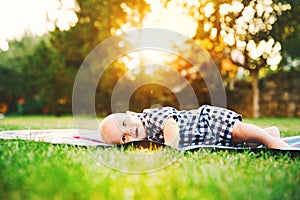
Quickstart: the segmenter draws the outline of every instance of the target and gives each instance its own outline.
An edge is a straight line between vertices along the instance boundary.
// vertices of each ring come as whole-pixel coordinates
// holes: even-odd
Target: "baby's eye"
[[[126,136],[124,134],[121,139],[122,143],[125,143],[126,139]]]
[[[123,121],[122,124],[122,126],[126,126],[127,125],[126,121]]]

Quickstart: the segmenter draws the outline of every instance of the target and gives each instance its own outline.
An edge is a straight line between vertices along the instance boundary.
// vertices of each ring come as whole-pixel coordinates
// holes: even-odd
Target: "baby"
[[[255,125],[243,123],[241,115],[227,109],[208,105],[204,105],[197,109],[179,111],[171,107],[165,107],[150,109],[146,109],[141,113],[137,113],[129,111],[125,113],[117,113],[109,115],[103,119],[99,126],[100,137],[103,142],[110,144],[120,144],[128,142],[147,139],[151,141],[160,142],[175,148],[179,148],[205,144],[206,145],[239,146],[243,145],[250,146],[263,144],[271,148],[288,148],[289,145],[280,140],[280,134],[277,127],[261,128]]]

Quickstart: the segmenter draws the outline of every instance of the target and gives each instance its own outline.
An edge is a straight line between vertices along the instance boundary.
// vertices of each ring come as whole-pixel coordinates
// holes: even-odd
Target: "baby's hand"
[[[167,119],[163,127],[163,132],[164,136],[165,144],[171,146],[175,148],[178,148],[179,140],[179,129],[178,125],[175,120],[171,117]]]

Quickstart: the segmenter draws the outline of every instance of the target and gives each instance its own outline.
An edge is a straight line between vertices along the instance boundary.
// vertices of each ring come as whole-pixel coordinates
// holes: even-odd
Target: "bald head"
[[[122,118],[126,118],[126,114],[120,113],[115,113],[117,114],[113,114],[109,115],[102,120],[99,126],[99,129],[101,140],[106,143],[111,144],[120,144],[122,136],[123,136],[124,132],[124,130],[122,130],[120,124],[122,120]]]

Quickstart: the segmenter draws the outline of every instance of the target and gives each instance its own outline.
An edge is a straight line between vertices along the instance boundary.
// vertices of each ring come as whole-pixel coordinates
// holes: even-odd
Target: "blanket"
[[[51,129],[47,130],[17,130],[1,131],[0,134],[0,139],[12,139],[29,140],[41,142],[46,142],[56,144],[67,144],[79,146],[111,146],[100,141],[100,138],[96,131],[90,130],[67,129]]]
[[[51,129],[47,130],[18,130],[0,131],[0,139],[6,139],[4,140],[12,139],[29,140],[41,142],[45,142],[55,144],[67,144],[71,145],[87,147],[91,146],[96,147],[102,147],[106,148],[109,147],[113,147],[114,145],[106,144],[100,141],[100,137],[96,130],[60,129]],[[201,149],[222,150],[226,150],[243,151],[248,150],[252,151],[271,150],[263,146],[252,148],[241,148],[210,145],[196,145],[198,146],[185,147],[178,150],[185,151],[193,151]],[[289,144],[292,148],[283,150],[277,149],[270,149],[274,152],[288,152],[300,156],[300,136],[294,136],[292,137],[288,137],[282,138],[283,141]],[[130,146],[147,148],[155,146],[158,147],[165,147],[165,145],[158,143],[145,140],[141,141],[137,141],[128,143],[124,145],[116,145],[118,147],[128,147]]]

